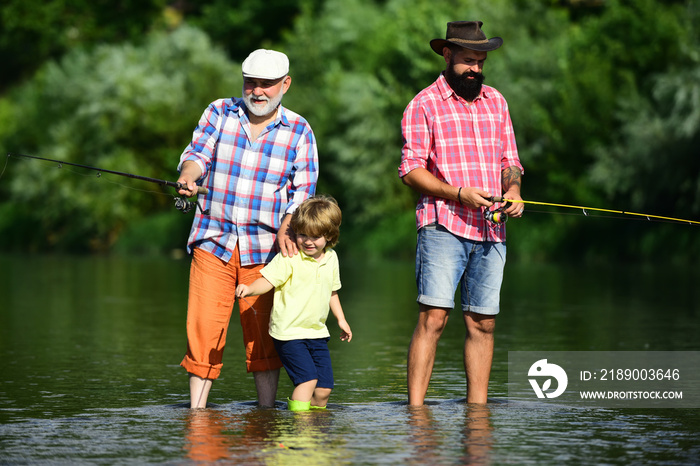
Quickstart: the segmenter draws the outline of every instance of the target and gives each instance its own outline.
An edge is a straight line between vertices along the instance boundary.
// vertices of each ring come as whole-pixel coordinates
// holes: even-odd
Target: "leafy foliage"
[[[370,249],[412,251],[406,247],[407,237],[415,238],[414,219],[405,213],[414,210],[417,195],[401,183],[397,172],[402,144],[400,124],[404,109],[415,94],[435,80],[445,66],[444,60],[429,48],[428,43],[431,38],[444,36],[449,11],[454,10],[454,2],[393,0],[382,4],[360,0],[328,0],[321,11],[303,16],[285,41],[285,51],[289,54],[298,88],[290,93],[289,102],[310,120],[320,142],[322,181],[319,188],[337,197],[346,217],[353,220],[344,230],[344,235]],[[495,24],[499,9],[494,3],[484,8],[474,1],[460,2],[459,11],[483,12],[485,23]]]
[[[122,0],[117,2],[101,0],[3,0],[0,16],[0,59],[6,72],[0,73],[0,90],[15,83],[36,70],[45,60],[60,57],[73,47],[104,42],[113,43],[130,40],[136,40],[143,36],[157,20],[166,4],[165,0]]]
[[[214,50],[207,36],[195,29],[183,27],[171,34],[159,33],[150,36],[142,48],[127,44],[116,46],[100,46],[89,52],[79,49],[72,51],[58,63],[48,62],[34,81],[17,91],[13,114],[22,115],[23,121],[7,139],[6,144],[10,151],[158,178],[176,179],[177,156],[187,144],[187,139],[207,102],[242,85],[241,79],[221,51]],[[19,228],[26,233],[23,243],[37,249],[53,248],[66,249],[83,248],[86,237],[94,250],[108,249],[126,223],[169,207],[169,196],[157,196],[142,191],[161,191],[157,186],[105,174],[100,181],[65,174],[69,167],[57,170],[47,163],[12,158],[7,171],[11,178],[12,201],[23,203],[24,208],[4,220],[4,228]],[[116,189],[107,180],[134,189]],[[85,176],[94,177],[94,172],[82,172]]]
[[[504,47],[489,54],[485,81],[500,90],[508,101],[525,170],[523,193],[526,199],[631,210],[684,218],[700,216],[700,163],[697,156],[700,130],[700,46],[697,1],[540,2],[532,0],[358,0],[240,1],[175,2],[164,11],[179,11],[185,23],[170,33],[156,32],[165,20],[151,11],[162,3],[152,0],[130,30],[117,21],[101,34],[84,34],[98,40],[133,39],[116,45],[62,41],[43,29],[35,47],[53,41],[70,52],[61,60],[44,64],[36,76],[0,99],[0,147],[16,151],[163,178],[173,178],[176,161],[203,109],[212,99],[240,94],[240,59],[257,47],[276,48],[289,54],[293,84],[283,103],[309,119],[319,142],[321,176],[318,191],[336,196],[344,212],[342,245],[362,246],[371,253],[411,254],[414,239],[413,212],[417,195],[402,184],[396,173],[402,145],[400,125],[403,110],[416,93],[433,82],[446,65],[428,46],[430,39],[444,36],[446,22],[457,19],[481,19],[487,35],[504,37]],[[143,250],[149,232],[177,231],[183,237],[189,217],[173,222],[168,216],[169,198],[133,190],[117,189],[101,180],[83,179],[39,162],[12,160],[5,168],[0,191],[12,197],[0,207],[0,231],[7,247],[80,248],[107,249],[121,237],[122,247]],[[540,216],[532,207],[524,219],[509,223],[509,241],[516,256],[533,259],[614,257],[624,259],[654,257],[662,244],[677,244],[678,256],[699,257],[700,247],[693,227],[583,218],[579,213],[550,211]],[[37,18],[36,31],[52,17],[66,25],[68,0],[52,0]],[[3,9],[3,21],[15,28],[31,29],[28,16],[8,17]],[[0,55],[12,45],[18,36],[0,37]],[[55,52],[30,49],[27,54],[41,61]],[[148,30],[146,18],[151,18],[153,32],[133,40],[138,31]],[[171,248],[172,237],[153,240]],[[23,8],[12,0],[8,11]],[[120,178],[119,184],[138,185]]]
[[[295,19],[304,10],[314,11],[323,4],[323,0],[300,0],[296,1],[282,0],[237,0],[233,6],[231,0],[212,0],[203,2],[187,1],[180,2],[183,15],[189,23],[203,30],[215,41],[223,46],[232,60],[241,61],[253,50],[260,48],[272,48],[293,25]]]

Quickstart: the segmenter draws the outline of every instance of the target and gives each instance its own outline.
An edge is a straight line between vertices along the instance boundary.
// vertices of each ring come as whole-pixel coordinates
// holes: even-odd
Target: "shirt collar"
[[[445,100],[452,98],[460,98],[449,85],[446,79],[444,72],[443,71],[437,81],[437,86],[441,97]],[[474,100],[476,101],[482,98],[488,99],[490,96],[490,89],[487,85],[483,85],[479,96]]]
[[[325,264],[328,260],[330,255],[330,251],[333,249],[327,247],[324,254],[323,258],[319,261],[317,261],[313,258],[302,251],[300,249],[299,253],[301,257],[302,260],[313,261],[311,262],[317,263],[321,265]]]
[[[278,107],[277,111],[277,115],[275,120],[275,124],[280,123],[285,126],[290,126],[290,124],[287,118],[285,108],[280,104]]]

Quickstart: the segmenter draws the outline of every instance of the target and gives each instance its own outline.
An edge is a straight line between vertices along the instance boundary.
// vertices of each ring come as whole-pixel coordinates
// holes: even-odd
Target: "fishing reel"
[[[484,219],[491,222],[495,224],[504,224],[508,219],[508,215],[504,212],[504,208],[500,208],[495,210],[484,210],[483,215]]]
[[[201,206],[198,201],[193,201],[195,202],[190,201],[184,196],[174,197],[175,205],[176,209],[180,210],[183,214],[187,214],[189,212],[194,208],[199,208],[199,209],[203,215],[208,215],[210,210],[204,210]]]
[[[506,204],[501,207],[497,209],[491,210],[485,209],[483,213],[484,219],[498,225],[501,224],[505,224],[509,218],[505,211],[511,204],[510,202],[506,202]]]

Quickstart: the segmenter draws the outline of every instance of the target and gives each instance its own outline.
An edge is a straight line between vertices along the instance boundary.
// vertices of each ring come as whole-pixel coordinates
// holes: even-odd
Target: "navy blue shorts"
[[[333,373],[328,345],[329,337],[319,339],[308,339],[284,341],[273,339],[274,345],[285,369],[294,385],[295,386],[311,380],[317,379],[317,387],[332,389],[334,385]]]

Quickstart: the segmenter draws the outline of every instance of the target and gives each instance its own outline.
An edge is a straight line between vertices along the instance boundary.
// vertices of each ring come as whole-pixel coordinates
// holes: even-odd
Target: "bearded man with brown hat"
[[[461,306],[465,326],[464,363],[467,387],[467,403],[486,403],[494,345],[495,316],[500,312],[499,301],[506,255],[505,222],[495,223],[490,220],[494,209],[501,208],[501,218],[522,217],[523,203],[494,204],[492,198],[501,196],[506,199],[519,200],[523,168],[519,160],[514,133],[506,100],[495,88],[483,84],[484,76],[482,72],[488,52],[498,49],[504,41],[499,37],[487,39],[480,20],[448,22],[446,39],[435,39],[430,42],[431,49],[444,57],[446,67],[435,82],[420,92],[407,106],[402,121],[403,144],[399,175],[404,183],[421,194],[416,211],[418,234],[416,257],[416,281],[418,289],[419,317],[409,348],[407,365],[408,405],[423,405],[426,396],[435,360],[438,343],[453,308],[456,288],[461,285]]]

